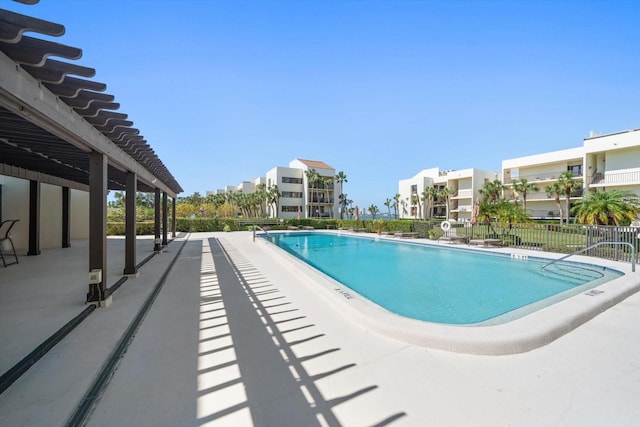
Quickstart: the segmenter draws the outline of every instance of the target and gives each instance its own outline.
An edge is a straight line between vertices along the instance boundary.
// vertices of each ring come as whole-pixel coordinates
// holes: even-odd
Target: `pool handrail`
[[[255,242],[256,233],[256,229],[260,229],[263,232],[268,235],[268,232],[258,225],[257,224],[253,224],[253,242]]]
[[[585,252],[595,247],[607,244],[612,245],[628,245],[631,249],[631,260],[632,272],[635,272],[636,258],[636,253],[635,248],[632,244],[628,242],[610,241],[604,241],[602,242],[597,242],[587,247],[573,252],[560,258],[554,260],[542,266],[541,269],[570,257],[577,254]]]

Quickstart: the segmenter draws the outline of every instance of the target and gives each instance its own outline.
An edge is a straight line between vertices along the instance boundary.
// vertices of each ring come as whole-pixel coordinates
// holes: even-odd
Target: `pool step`
[[[561,263],[558,263],[544,269],[539,269],[539,274],[548,277],[553,277],[557,279],[574,283],[577,285],[602,278],[604,275],[603,273],[594,269],[586,268],[583,266],[579,266],[579,267]]]

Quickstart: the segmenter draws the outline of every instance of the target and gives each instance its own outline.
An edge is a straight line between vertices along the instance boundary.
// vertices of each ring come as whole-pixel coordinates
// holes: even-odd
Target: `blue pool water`
[[[621,272],[597,266],[579,263],[558,263],[542,269],[549,260],[540,258],[514,259],[508,255],[482,254],[475,251],[443,248],[378,239],[323,233],[270,233],[267,238],[281,248],[299,258],[361,295],[392,312],[411,318],[432,322],[451,324],[477,324],[547,299],[555,300],[554,296],[565,298],[621,276]]]

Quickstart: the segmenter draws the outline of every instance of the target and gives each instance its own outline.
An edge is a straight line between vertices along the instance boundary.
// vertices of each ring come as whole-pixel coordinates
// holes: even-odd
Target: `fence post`
[[[546,224],[545,227],[545,236],[546,246],[545,250],[549,250],[549,224]]]
[[[591,226],[585,226],[585,237],[586,247],[589,247],[591,244],[591,234],[590,232]]]

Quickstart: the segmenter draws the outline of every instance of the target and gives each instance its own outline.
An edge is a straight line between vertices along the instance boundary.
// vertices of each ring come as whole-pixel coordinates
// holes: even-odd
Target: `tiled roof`
[[[300,159],[296,159],[311,168],[328,169],[334,169],[333,167],[321,161],[310,160]]]

